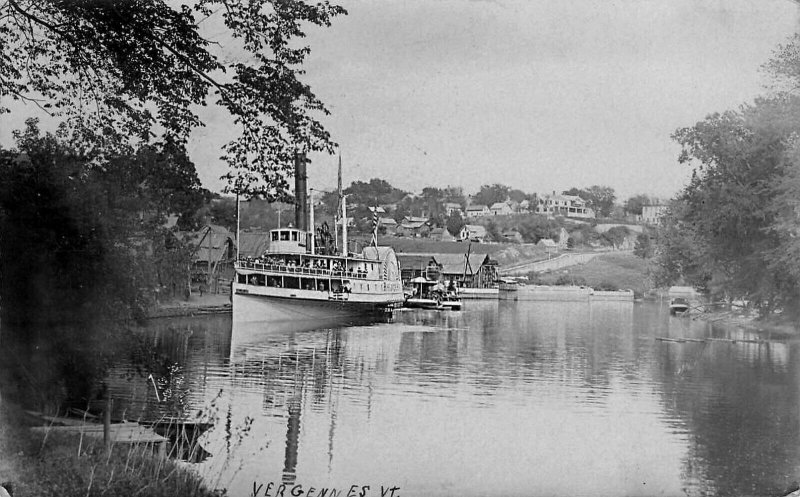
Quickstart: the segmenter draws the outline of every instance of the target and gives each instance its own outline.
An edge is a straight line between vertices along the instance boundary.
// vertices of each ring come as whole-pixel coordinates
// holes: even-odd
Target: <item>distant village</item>
[[[465,284],[477,284],[497,274],[497,261],[486,256],[504,246],[532,247],[549,257],[562,251],[607,249],[630,250],[637,248],[647,251],[652,235],[652,228],[667,209],[666,203],[645,195],[637,195],[619,203],[612,188],[600,186],[556,192],[530,194],[499,184],[485,185],[475,194],[465,194],[460,187],[426,188],[419,194],[408,193],[393,187],[384,180],[373,179],[368,182],[356,181],[343,190],[347,200],[347,224],[352,243],[366,244],[377,227],[381,244],[395,246],[407,270],[433,263],[452,273],[463,273],[467,244],[477,244],[471,249],[474,268],[474,281]],[[229,197],[219,197],[211,201],[206,227],[187,235],[197,248],[193,258],[193,278],[195,292],[205,282],[209,291],[217,291],[220,284],[214,275],[223,275],[237,255],[256,257],[265,251],[269,242],[266,232],[279,226],[289,226],[294,219],[294,206],[290,203],[270,203],[256,198],[242,203],[239,208],[239,236],[236,240],[236,202]],[[341,208],[336,191],[317,191],[312,197],[316,226],[339,224]],[[462,247],[447,242],[466,243]],[[405,278],[417,274],[412,270]],[[461,254],[454,258],[449,254]]]

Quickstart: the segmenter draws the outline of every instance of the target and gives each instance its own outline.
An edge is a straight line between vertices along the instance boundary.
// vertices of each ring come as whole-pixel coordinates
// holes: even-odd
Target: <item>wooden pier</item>
[[[156,433],[153,429],[134,422],[124,422],[109,424],[109,443],[117,444],[151,445],[160,456],[165,456],[167,452],[167,446],[169,439]],[[28,411],[29,414],[41,419],[49,424],[42,426],[31,427],[32,431],[45,434],[51,432],[79,434],[95,439],[104,440],[104,424],[89,422],[79,419],[48,416]]]

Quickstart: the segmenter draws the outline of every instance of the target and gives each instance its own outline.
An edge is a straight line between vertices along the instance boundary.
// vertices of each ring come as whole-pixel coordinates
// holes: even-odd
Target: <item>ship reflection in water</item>
[[[668,308],[657,304],[471,301],[461,313],[419,310],[396,312],[393,322],[298,325],[294,328],[231,324],[230,317],[165,321],[151,329],[159,368],[159,403],[150,384],[138,380],[116,383],[129,411],[161,412],[166,401],[191,416],[200,411],[214,419],[214,426],[201,441],[212,456],[197,467],[212,484],[228,487],[228,495],[252,495],[254,482],[290,485],[302,490],[336,488],[345,496],[352,485],[371,486],[366,495],[380,495],[380,488],[399,487],[398,495],[631,495],[778,494],[800,475],[800,365],[797,342],[747,343],[745,331],[711,327],[699,321],[669,316]],[[121,378],[133,371],[133,364],[121,364],[114,374]],[[660,337],[695,338],[697,342],[660,342]]]

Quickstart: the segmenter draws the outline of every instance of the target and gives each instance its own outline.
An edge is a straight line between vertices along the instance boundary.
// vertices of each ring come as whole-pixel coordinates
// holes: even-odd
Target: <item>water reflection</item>
[[[397,313],[393,322],[327,326],[317,329],[242,328],[225,317],[155,322],[146,333],[154,351],[135,361],[118,364],[111,375],[119,408],[148,417],[177,412],[189,418],[199,412],[216,422],[202,443],[214,455],[198,467],[210,480],[229,487],[229,495],[250,495],[253,481],[345,489],[353,485],[398,486],[402,495],[630,495],[777,494],[800,475],[800,425],[798,343],[790,342],[749,343],[743,330],[719,328],[692,319],[670,317],[665,307],[624,303],[470,302],[463,312],[410,311]],[[681,343],[657,341],[661,337],[699,340]],[[158,396],[147,374],[156,378]]]

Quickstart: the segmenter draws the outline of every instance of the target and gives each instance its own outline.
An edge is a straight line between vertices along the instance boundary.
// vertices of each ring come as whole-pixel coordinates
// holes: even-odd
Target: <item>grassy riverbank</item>
[[[105,496],[111,497],[140,495],[151,497],[214,497],[224,493],[208,491],[200,478],[190,470],[168,459],[161,458],[144,446],[116,445],[108,452],[100,440],[95,440],[75,434],[51,433],[47,435],[35,434],[29,430],[25,414],[18,408],[0,399],[0,482],[13,481],[15,497],[38,496],[68,497]]]
[[[647,262],[643,259],[628,253],[611,252],[597,256],[585,264],[572,266],[559,270],[535,275],[534,280],[537,284],[553,285],[560,284],[573,284],[586,285],[598,289],[632,289],[637,297],[644,295],[651,287],[647,274]]]

